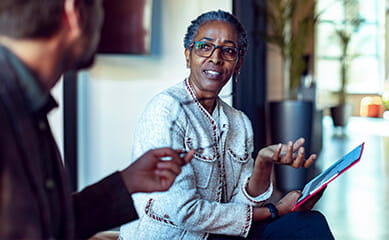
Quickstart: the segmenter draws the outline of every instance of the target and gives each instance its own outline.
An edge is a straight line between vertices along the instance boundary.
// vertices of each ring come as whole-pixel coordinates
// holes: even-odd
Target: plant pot
[[[311,152],[311,147],[313,116],[314,104],[310,101],[301,101],[285,100],[287,101],[273,102],[270,103],[270,131],[272,144],[285,143],[289,141],[294,141],[301,137],[305,139],[304,147],[306,156],[309,156]],[[289,166],[277,165],[275,167],[276,180],[277,188],[285,193],[294,190],[302,190],[307,181],[308,175],[308,170],[305,168],[296,169]]]
[[[346,104],[341,104],[336,106],[330,107],[330,111],[333,122],[333,125],[336,127],[343,127],[347,126],[347,124],[351,115],[352,115],[352,105],[348,103],[344,103]]]

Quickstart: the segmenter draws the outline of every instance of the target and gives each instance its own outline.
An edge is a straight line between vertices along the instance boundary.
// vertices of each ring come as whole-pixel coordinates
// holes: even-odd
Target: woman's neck
[[[197,90],[196,86],[195,86],[190,82],[192,81],[188,81],[189,83],[189,84],[193,90],[194,93],[199,102],[211,115],[214,110],[216,105],[217,94],[216,94],[213,92],[206,92]]]
[[[216,104],[216,98],[212,98],[212,101],[211,99],[205,100],[199,100],[200,104],[211,114],[212,114],[215,108]]]

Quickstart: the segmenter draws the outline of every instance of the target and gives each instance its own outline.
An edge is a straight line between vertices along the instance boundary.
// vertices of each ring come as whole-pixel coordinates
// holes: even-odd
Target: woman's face
[[[190,73],[189,80],[192,86],[195,90],[198,98],[205,97],[216,96],[231,77],[233,73],[238,73],[242,61],[239,56],[234,60],[226,60],[226,57],[222,56],[222,49],[217,47],[209,57],[198,56],[195,52],[195,45],[190,49],[185,49],[185,53],[187,64],[190,69]],[[227,22],[219,21],[211,21],[200,26],[198,33],[193,40],[196,42],[203,42],[210,43],[217,46],[228,47],[224,49],[237,48],[238,46],[238,35],[233,26]]]

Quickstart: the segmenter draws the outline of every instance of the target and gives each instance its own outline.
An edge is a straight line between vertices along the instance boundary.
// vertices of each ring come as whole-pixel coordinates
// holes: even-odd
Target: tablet
[[[334,163],[321,173],[306,184],[302,192],[302,196],[298,200],[296,204],[292,210],[293,211],[325,187],[332,181],[360,160],[364,147],[364,143],[362,143],[344,156],[339,160]]]

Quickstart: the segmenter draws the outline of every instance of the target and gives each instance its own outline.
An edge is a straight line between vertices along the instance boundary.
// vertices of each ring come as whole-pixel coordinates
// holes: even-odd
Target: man
[[[181,171],[181,165],[189,161],[193,156],[193,150],[181,158],[180,151],[166,148],[149,151],[142,156],[133,164],[121,171],[116,172],[97,183],[88,187],[79,193],[71,194],[61,160],[47,120],[47,113],[57,105],[49,93],[64,71],[89,67],[93,62],[103,18],[102,0],[0,0],[0,162],[0,239],[75,239],[86,238],[99,231],[106,230],[137,218],[130,195],[136,192],[166,191]],[[171,161],[161,161],[165,157],[169,157]]]

